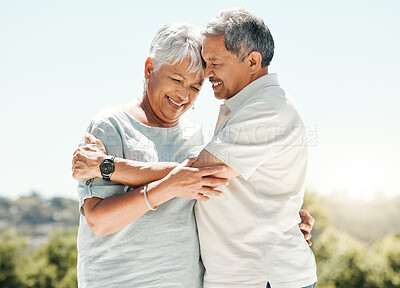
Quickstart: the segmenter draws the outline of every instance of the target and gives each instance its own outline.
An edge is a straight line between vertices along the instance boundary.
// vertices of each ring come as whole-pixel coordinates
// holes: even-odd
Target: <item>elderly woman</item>
[[[205,177],[225,169],[221,166],[198,169],[188,167],[195,161],[191,159],[179,165],[172,163],[160,163],[156,165],[142,165],[140,174],[136,182],[146,182],[146,175],[158,175],[161,180],[133,189],[108,179],[104,170],[102,179],[80,180],[78,190],[81,215],[78,237],[78,281],[80,287],[202,287],[203,268],[200,259],[198,238],[193,210],[194,200],[205,200],[210,199],[202,194],[217,195],[221,193],[211,188],[228,183],[225,179]],[[199,152],[199,147],[203,144],[200,128],[187,122],[179,120],[180,116],[192,106],[198,95],[203,82],[203,63],[200,55],[201,41],[199,33],[191,26],[184,24],[171,24],[160,29],[153,40],[150,50],[150,56],[145,63],[145,90],[141,98],[125,104],[109,108],[98,115],[91,123],[87,130],[101,140],[105,145],[107,153],[118,157],[147,162],[157,162],[161,161],[180,162]],[[102,167],[106,169],[114,159],[106,159]],[[145,213],[158,206],[158,210]]]
[[[142,97],[126,104],[112,107],[101,113],[93,120],[88,129],[97,139],[90,134],[84,135],[88,144],[78,148],[74,155],[73,174],[76,179],[94,178],[90,180],[80,180],[78,188],[81,216],[78,237],[78,281],[80,287],[202,287],[203,267],[200,259],[198,238],[193,208],[195,200],[206,201],[212,196],[218,196],[222,193],[214,188],[228,183],[226,179],[214,177],[227,169],[223,166],[192,168],[195,159],[184,160],[200,152],[203,145],[200,128],[179,118],[191,107],[199,93],[204,79],[201,55],[201,36],[195,28],[186,24],[169,24],[158,31],[151,45],[149,58],[145,62],[145,87]],[[312,218],[305,216],[303,225],[312,224]]]

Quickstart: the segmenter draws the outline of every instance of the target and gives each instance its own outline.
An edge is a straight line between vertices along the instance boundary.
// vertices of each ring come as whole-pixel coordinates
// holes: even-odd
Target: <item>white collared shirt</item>
[[[199,201],[196,206],[196,218],[198,226],[202,259],[206,269],[204,288],[240,287],[256,287],[265,288],[268,281],[273,288],[297,288],[313,284],[317,281],[314,255],[304,239],[298,225],[300,218],[298,213],[303,203],[305,177],[307,168],[307,147],[305,127],[291,98],[280,88],[276,74],[267,74],[251,83],[221,105],[223,109],[229,109],[227,115],[216,129],[214,136],[205,149],[238,172],[240,176],[231,180],[229,186],[219,187],[224,192],[223,196],[204,202]]]

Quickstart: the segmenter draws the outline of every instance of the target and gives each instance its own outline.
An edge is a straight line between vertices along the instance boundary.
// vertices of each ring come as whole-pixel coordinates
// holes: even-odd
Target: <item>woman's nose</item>
[[[182,87],[184,88],[179,89],[177,92],[177,96],[183,101],[187,99],[189,95],[189,89]]]

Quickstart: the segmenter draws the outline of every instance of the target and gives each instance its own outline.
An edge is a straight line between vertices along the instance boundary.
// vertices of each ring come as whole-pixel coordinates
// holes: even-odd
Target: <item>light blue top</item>
[[[194,201],[182,198],[175,198],[160,205],[156,211],[149,211],[137,220],[115,234],[102,237],[95,236],[90,229],[83,214],[82,204],[86,198],[95,197],[105,198],[113,195],[125,193],[130,188],[118,183],[101,179],[96,179],[87,185],[85,180],[79,181],[78,190],[81,215],[77,242],[78,248],[78,277],[79,287],[168,287],[172,288],[185,287],[202,287],[203,267],[200,258],[199,247],[196,224],[193,211]],[[200,127],[192,124],[182,119],[178,125],[170,128],[149,127],[132,118],[121,106],[113,106],[100,113],[91,123],[87,130],[103,142],[109,155],[114,155],[122,158],[148,162],[167,161],[181,162],[187,158],[195,155],[200,151],[203,141]]]

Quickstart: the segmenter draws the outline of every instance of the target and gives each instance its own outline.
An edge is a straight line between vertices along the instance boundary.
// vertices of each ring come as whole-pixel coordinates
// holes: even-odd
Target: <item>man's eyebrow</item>
[[[216,61],[220,59],[214,56],[212,56],[207,58],[209,59],[207,60],[212,61]]]

